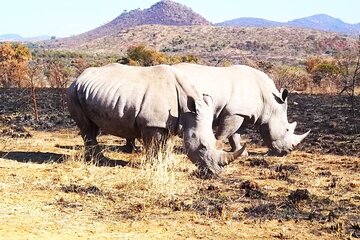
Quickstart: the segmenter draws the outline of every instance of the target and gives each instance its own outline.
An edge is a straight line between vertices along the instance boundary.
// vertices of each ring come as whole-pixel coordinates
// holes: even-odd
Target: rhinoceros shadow
[[[95,165],[102,166],[107,166],[111,167],[120,166],[125,166],[130,162],[122,160],[118,159],[113,159],[106,157],[103,155],[100,156],[100,161]],[[105,148],[111,151],[114,151],[127,153],[127,150],[125,144],[124,146],[110,145],[100,145],[101,149],[103,149]],[[64,145],[56,145],[57,148],[63,149],[76,150],[80,150],[84,148],[84,146],[82,145],[75,145],[70,146]]]
[[[55,163],[62,163],[65,159],[69,159],[70,155],[53,153],[45,152],[29,152],[13,151],[11,152],[0,152],[0,158],[11,160],[24,163],[34,163],[38,164]],[[124,166],[128,164],[128,162],[127,161],[111,159],[103,156],[100,162],[96,165],[101,166],[107,166],[111,167],[118,166]]]
[[[14,151],[10,152],[0,152],[0,158],[26,163],[27,162],[40,164],[47,163],[60,163],[64,161],[65,159],[69,157],[68,155],[64,154],[60,154],[45,152],[29,152]]]
[[[121,152],[126,153],[130,153],[127,148],[126,145],[118,146],[120,145],[105,145],[101,144],[100,146],[103,150],[105,148],[111,151]],[[58,145],[58,144],[54,146],[61,149],[74,150],[80,150],[84,148],[84,145],[74,145],[70,146],[64,145]]]
[[[109,157],[102,156],[101,159],[102,160],[98,163],[96,164],[99,166],[111,167],[122,166],[122,167],[127,166],[127,165],[132,166],[128,161],[121,160],[108,158]]]

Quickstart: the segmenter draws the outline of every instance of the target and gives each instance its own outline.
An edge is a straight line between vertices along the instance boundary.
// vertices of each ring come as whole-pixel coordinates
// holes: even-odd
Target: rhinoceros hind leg
[[[96,125],[89,121],[88,123],[82,125],[80,130],[84,143],[85,147],[85,151],[84,156],[86,161],[92,161],[92,160],[96,163],[98,163],[102,158],[101,150],[96,138],[97,137],[99,133],[99,129]]]

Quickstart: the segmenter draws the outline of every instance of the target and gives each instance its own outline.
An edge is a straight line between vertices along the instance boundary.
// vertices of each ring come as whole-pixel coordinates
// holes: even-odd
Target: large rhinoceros
[[[307,136],[310,131],[301,135],[293,134],[296,127],[296,122],[290,124],[287,119],[287,99],[289,92],[285,89],[277,90],[273,81],[269,76],[262,72],[248,66],[240,65],[236,65],[228,67],[214,67],[185,63],[181,63],[173,66],[192,78],[190,78],[195,86],[202,92],[211,96],[214,103],[214,121],[215,137],[218,139],[228,138],[233,152],[240,149],[240,132],[247,124],[255,124],[260,125],[260,133],[266,145],[270,148],[271,152],[277,155],[283,155],[289,152]],[[244,150],[244,154],[248,154]]]
[[[193,163],[198,166],[202,173],[219,173],[222,167],[239,156],[245,148],[233,153],[228,153],[215,148],[216,141],[211,128],[213,113],[212,99],[203,96],[180,71],[170,66],[162,65],[151,67],[135,67],[118,64],[110,64],[102,67],[86,69],[71,85],[68,90],[68,110],[78,126],[85,145],[85,158],[90,161],[93,156],[97,156],[100,152],[96,138],[100,129],[109,134],[125,138],[141,138],[147,150],[151,147],[158,148],[153,151],[158,152],[161,143],[165,142],[170,134],[178,134],[179,128],[183,130],[184,143],[188,156]]]

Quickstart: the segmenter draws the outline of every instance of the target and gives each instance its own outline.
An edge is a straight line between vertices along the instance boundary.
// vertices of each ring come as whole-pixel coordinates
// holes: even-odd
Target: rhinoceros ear
[[[212,97],[206,94],[203,94],[203,99],[199,98],[196,100],[192,97],[188,96],[187,106],[189,110],[190,111],[197,114],[198,115],[202,112],[204,112],[201,110],[208,109],[213,109],[213,102]]]
[[[206,94],[203,94],[203,99],[208,106],[211,107],[213,106],[213,100],[211,96]]]
[[[187,106],[189,110],[190,111],[194,113],[196,113],[196,106],[195,101],[193,97],[188,96],[187,99]]]
[[[280,93],[280,97],[273,93],[273,95],[276,101],[280,104],[286,103],[285,102],[289,94],[288,90],[283,88],[281,88]]]
[[[281,95],[281,98],[283,102],[285,102],[289,94],[289,91],[287,89],[283,88],[282,87],[280,91]]]

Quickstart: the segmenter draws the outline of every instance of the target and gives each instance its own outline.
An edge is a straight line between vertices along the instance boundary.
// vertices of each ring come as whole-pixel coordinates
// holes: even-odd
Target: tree
[[[80,75],[86,68],[90,67],[90,65],[84,58],[78,57],[74,60],[73,59],[73,64],[71,64],[75,67],[76,77]]]
[[[351,89],[352,102],[355,95],[356,81],[357,81],[359,85],[360,81],[360,36],[359,34],[358,45],[357,54],[355,68],[352,77]]]
[[[346,76],[344,76],[344,87],[340,93],[340,94],[349,89],[350,89],[350,93],[351,109],[353,116],[354,125],[355,133],[358,133],[358,123],[354,121],[356,120],[355,113],[356,115],[355,106],[355,94],[356,84],[360,85],[360,36],[359,34],[358,40],[358,44],[356,53],[356,55],[349,58],[344,64],[346,67]],[[351,59],[355,59],[355,63],[352,62]]]
[[[31,98],[32,100],[34,113],[35,119],[38,123],[39,119],[39,114],[37,100],[37,90],[38,82],[40,79],[43,72],[42,66],[39,62],[31,61],[30,60],[28,67],[28,78],[27,76],[29,86],[31,90]]]
[[[356,84],[360,84],[360,36],[359,34],[357,50],[353,52],[346,53],[339,57],[340,59],[339,61],[344,70],[343,79],[343,87],[340,93],[341,94],[345,92],[347,92],[353,98],[355,95]]]
[[[22,87],[27,74],[28,61],[32,58],[31,54],[29,50],[26,46],[19,43],[11,43],[8,42],[0,44],[0,82],[3,87],[11,87],[15,86]]]
[[[65,106],[65,92],[68,85],[71,79],[73,78],[74,74],[74,69],[70,66],[67,65],[59,59],[52,59],[47,65],[48,70],[46,73],[49,83],[52,88],[56,88],[59,89],[61,105],[64,110]]]

